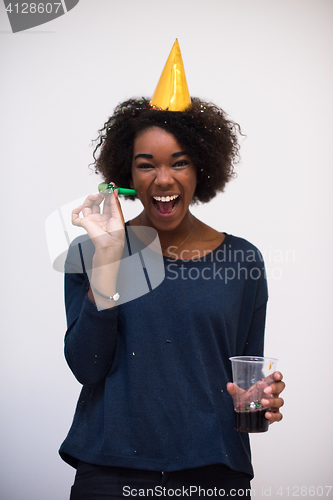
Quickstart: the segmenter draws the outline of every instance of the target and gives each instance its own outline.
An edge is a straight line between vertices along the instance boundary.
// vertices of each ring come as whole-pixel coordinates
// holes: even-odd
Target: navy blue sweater
[[[60,449],[61,457],[75,468],[79,460],[97,464],[142,469],[171,471],[218,463],[223,463],[235,470],[253,475],[248,435],[234,431],[233,401],[226,389],[227,382],[232,380],[230,356],[243,355],[262,355],[267,297],[267,287],[263,260],[258,250],[244,239],[226,235],[222,244],[204,258],[188,261],[164,258],[165,278],[161,284],[145,295],[107,310],[99,311],[86,295],[89,283],[85,267],[81,268],[83,254],[88,255],[93,253],[91,241],[72,245],[67,258],[65,281],[65,296],[68,327],[65,339],[65,353],[68,364],[78,380],[83,386],[71,428]]]

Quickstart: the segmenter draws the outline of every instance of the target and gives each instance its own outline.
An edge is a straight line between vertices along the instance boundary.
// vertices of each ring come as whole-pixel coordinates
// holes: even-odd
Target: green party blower
[[[109,194],[113,193],[116,189],[118,189],[118,193],[122,195],[132,195],[132,196],[136,195],[136,190],[127,188],[121,188],[117,187],[112,184],[104,183],[100,183],[98,186],[98,191],[102,194]]]

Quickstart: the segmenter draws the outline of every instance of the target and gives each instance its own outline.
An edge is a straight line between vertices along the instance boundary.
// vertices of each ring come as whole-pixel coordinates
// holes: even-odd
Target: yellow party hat
[[[163,70],[156,88],[150,103],[151,106],[164,110],[175,111],[184,111],[190,106],[191,100],[187,84],[184,67],[178,40],[176,39]]]

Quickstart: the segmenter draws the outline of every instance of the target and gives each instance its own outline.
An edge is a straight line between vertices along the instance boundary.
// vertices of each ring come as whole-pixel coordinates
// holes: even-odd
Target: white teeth
[[[152,197],[157,201],[168,202],[173,200],[177,198],[178,198],[179,195],[174,195],[172,196],[168,196],[164,197],[154,196]]]

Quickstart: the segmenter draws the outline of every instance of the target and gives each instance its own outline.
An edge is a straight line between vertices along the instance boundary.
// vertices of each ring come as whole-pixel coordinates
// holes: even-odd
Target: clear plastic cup
[[[262,399],[270,399],[272,395],[266,395],[263,390],[274,382],[273,374],[276,370],[277,363],[277,359],[264,357],[250,356],[238,356],[229,358],[232,364],[233,382],[235,385],[234,404],[235,416],[235,430],[242,432],[253,433],[264,432],[268,430],[269,422],[265,417],[265,413],[270,410],[270,407],[264,407],[261,403]]]

